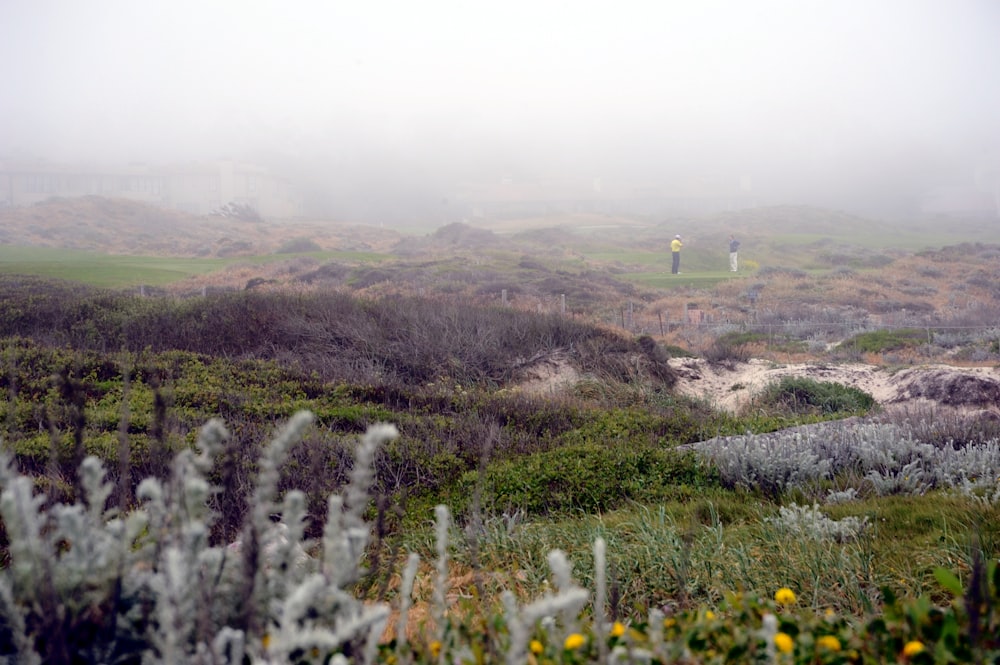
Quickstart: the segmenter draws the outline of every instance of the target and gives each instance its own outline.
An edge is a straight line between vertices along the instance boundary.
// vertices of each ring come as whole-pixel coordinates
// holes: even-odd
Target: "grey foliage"
[[[381,634],[390,611],[384,604],[365,604],[345,588],[357,579],[369,532],[361,517],[370,482],[373,450],[397,434],[394,426],[374,426],[364,435],[346,496],[351,504],[343,511],[341,498],[331,499],[331,513],[317,557],[306,554],[317,549],[302,539],[306,504],[302,492],[290,491],[278,502],[278,468],[313,417],[304,411],[295,415],[264,452],[247,526],[241,539],[231,544],[209,542],[213,516],[208,501],[214,489],[205,477],[229,436],[220,422],[211,420],[202,429],[195,448],[177,454],[168,480],[145,479],[136,491],[141,505],[123,515],[104,508],[113,489],[98,458],[88,457],[80,467],[83,501],[74,505],[50,504],[14,466],[9,453],[0,454],[0,512],[10,540],[10,565],[0,571],[0,626],[9,637],[0,644],[0,658],[27,663],[47,662],[240,663],[288,662],[296,651],[316,649],[333,655],[350,642],[369,658],[374,657],[373,641]]]
[[[110,662],[231,665],[301,662],[302,654],[311,654],[309,662],[370,663],[378,658],[390,606],[354,596],[352,585],[363,576],[371,526],[365,522],[377,449],[399,434],[393,425],[372,425],[361,438],[348,484],[340,495],[331,495],[321,541],[304,541],[305,495],[297,490],[278,493],[279,469],[312,420],[312,414],[299,412],[262,453],[247,524],[234,543],[211,543],[209,498],[217,489],[206,480],[214,461],[224,450],[229,433],[214,419],[202,428],[195,450],[184,450],[174,459],[169,479],[146,478],[135,492],[140,505],[124,515],[105,508],[112,491],[99,460],[87,457],[80,469],[85,496],[80,504],[51,506],[15,468],[10,454],[0,453],[0,513],[10,539],[10,565],[0,571],[0,662]],[[573,582],[567,556],[556,549],[548,555],[555,591],[522,606],[511,596],[505,596],[511,639],[507,662],[523,662],[531,634],[537,625],[556,622],[566,634],[573,629],[591,593]],[[474,660],[473,652],[446,635],[450,514],[445,506],[436,507],[438,557],[434,593],[435,637],[464,662]],[[407,617],[420,558],[410,554],[400,587],[398,631],[395,656],[401,663],[413,658],[406,639]]]
[[[899,494],[921,494],[936,488],[952,489],[982,497],[994,495],[1000,475],[1000,442],[996,439],[934,445],[919,441],[906,428],[891,424],[855,421],[812,428],[803,428],[768,434],[718,438],[695,444],[694,449],[711,460],[718,468],[724,482],[730,485],[762,490],[775,495],[794,489],[817,493],[820,481],[833,479],[843,487],[830,497],[834,502],[848,499],[842,492],[870,492],[878,495]]]
[[[808,433],[796,432],[784,437],[762,437],[750,434],[743,436],[715,439],[697,444],[694,449],[712,459],[718,468],[723,481],[731,485],[754,489],[758,488],[768,494],[776,495],[817,480],[830,477],[832,461],[821,456],[821,452],[810,442]]]
[[[817,504],[810,506],[802,506],[793,503],[790,507],[781,506],[777,517],[764,519],[795,536],[810,538],[817,541],[824,541],[847,542],[855,539],[862,534],[867,526],[867,517],[848,516],[839,520],[834,520],[822,513]]]

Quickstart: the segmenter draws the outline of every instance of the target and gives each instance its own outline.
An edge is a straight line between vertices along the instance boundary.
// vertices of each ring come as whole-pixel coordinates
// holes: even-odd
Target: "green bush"
[[[877,406],[873,395],[859,389],[834,382],[823,382],[804,377],[784,377],[778,381],[770,384],[750,402],[752,409],[798,414],[820,414],[824,415],[845,414],[862,415]]]
[[[603,512],[625,504],[630,501],[652,502],[689,495],[693,488],[719,485],[716,472],[692,453],[648,446],[638,447],[633,445],[585,443],[566,446],[512,460],[504,460],[489,465],[482,480],[482,505],[501,511],[521,510],[529,514],[580,513]],[[480,478],[475,471],[464,476],[455,497],[456,509],[469,505],[462,497],[469,497]]]
[[[767,343],[768,337],[763,333],[748,331],[732,331],[719,336],[716,341],[724,345],[731,346],[738,346],[759,343]]]
[[[896,330],[880,330],[860,333],[842,343],[840,346],[854,349],[861,352],[874,353],[881,353],[916,347],[929,342],[927,330],[917,329],[898,329]]]

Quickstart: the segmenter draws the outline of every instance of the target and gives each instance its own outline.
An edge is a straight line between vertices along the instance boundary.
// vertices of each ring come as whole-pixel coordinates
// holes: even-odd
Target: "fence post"
[[[502,306],[507,306],[507,289],[503,289],[501,294],[502,298]]]
[[[565,294],[561,294],[560,299],[560,313],[564,315],[566,311],[566,298]]]

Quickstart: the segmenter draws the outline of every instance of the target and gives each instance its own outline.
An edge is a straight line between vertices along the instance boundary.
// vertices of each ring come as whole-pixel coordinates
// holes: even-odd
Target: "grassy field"
[[[314,252],[298,254],[277,254],[223,258],[191,258],[114,255],[78,250],[0,245],[0,274],[19,274],[67,280],[104,288],[125,288],[143,285],[163,286],[194,276],[210,274],[236,264],[262,265],[287,260],[294,257],[307,257],[320,261],[344,261],[354,263],[375,263],[386,257],[374,253],[356,252]]]
[[[682,270],[680,275],[671,275],[669,268],[665,271],[643,272],[632,272],[621,276],[625,279],[648,288],[663,289],[688,288],[701,289],[710,289],[722,282],[733,279],[738,276],[728,271],[710,271],[686,273]]]

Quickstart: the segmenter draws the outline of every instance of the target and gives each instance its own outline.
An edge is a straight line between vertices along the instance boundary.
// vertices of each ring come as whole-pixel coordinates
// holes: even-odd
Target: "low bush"
[[[722,437],[694,444],[693,448],[713,461],[725,486],[760,491],[773,499],[794,491],[817,500],[821,496],[825,481],[843,480],[879,497],[894,494],[919,495],[934,489],[946,489],[983,500],[987,505],[1000,502],[1000,491],[995,480],[1000,476],[1000,439],[976,439],[957,444],[933,445],[915,438],[914,433],[921,430],[877,422],[859,422],[847,427],[834,421],[818,425],[772,433]]]
[[[322,247],[312,239],[308,238],[296,238],[287,241],[280,246],[275,253],[300,253],[317,252],[322,251]]]
[[[897,351],[915,347],[928,342],[927,331],[916,328],[902,328],[894,330],[876,330],[860,333],[843,342],[840,347],[851,347],[863,353],[884,353],[888,351]]]
[[[698,357],[694,353],[680,346],[672,344],[665,344],[661,346],[670,358],[689,358]]]
[[[690,495],[699,488],[718,485],[717,473],[692,453],[650,446],[638,446],[612,442],[607,444],[587,443],[569,445],[512,460],[504,460],[488,465],[480,487],[482,503],[497,511],[522,511],[530,515],[564,514],[604,512],[631,502],[653,502]],[[471,490],[481,481],[477,473],[466,474],[455,498],[457,509],[465,509],[469,504],[458,497],[472,496]]]
[[[766,386],[760,393],[754,396],[749,405],[750,409],[801,414],[820,414],[828,416],[836,414],[851,415],[865,414],[877,405],[873,396],[859,389],[833,382],[823,382],[805,377],[784,377]]]
[[[779,277],[785,277],[793,279],[805,279],[809,277],[808,273],[802,269],[782,266],[767,266],[759,270],[756,276],[759,278],[768,277],[772,278]]]
[[[752,349],[750,340],[757,341],[758,334],[752,333],[745,333],[732,336],[724,335],[714,340],[708,348],[703,351],[702,355],[709,363],[723,365],[749,361],[752,356]]]
[[[918,441],[938,447],[952,447],[1000,439],[1000,419],[993,417],[985,417],[979,413],[929,404],[918,404],[892,408],[876,416],[877,422],[888,424]]]

